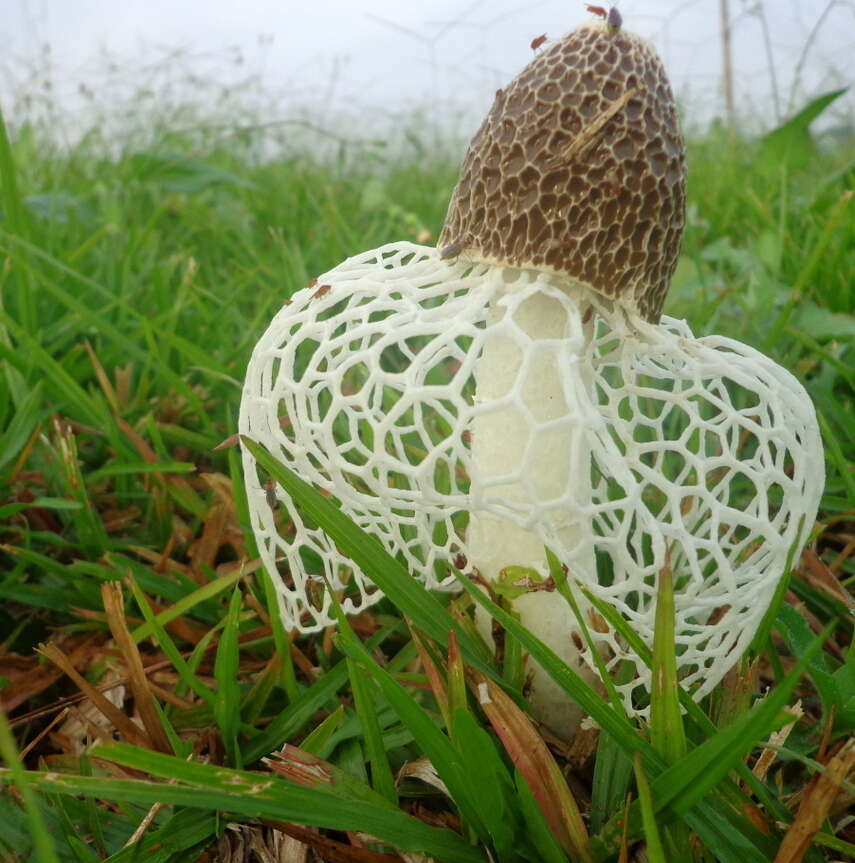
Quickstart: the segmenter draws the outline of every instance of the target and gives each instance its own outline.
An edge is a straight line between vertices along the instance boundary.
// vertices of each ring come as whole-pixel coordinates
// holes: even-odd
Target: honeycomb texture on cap
[[[476,260],[563,273],[652,322],[658,321],[677,260],[685,218],[685,159],[673,95],[660,59],[646,40],[625,31],[611,31],[605,23],[593,22],[575,30],[538,55],[504,91],[498,91],[492,108],[469,146],[438,245],[452,255],[461,252]]]

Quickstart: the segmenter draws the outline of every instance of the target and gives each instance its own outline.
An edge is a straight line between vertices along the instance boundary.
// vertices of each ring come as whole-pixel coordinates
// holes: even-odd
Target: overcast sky
[[[543,33],[556,38],[589,16],[584,3],[566,0],[425,0],[410,3],[392,0],[240,0],[0,0],[0,104],[12,111],[26,90],[37,91],[49,77],[59,104],[77,111],[82,84],[94,91],[101,102],[119,98],[144,85],[156,91],[198,77],[200,93],[243,82],[245,92],[264,95],[265,103],[283,117],[296,109],[309,109],[321,124],[333,126],[346,116],[367,118],[423,107],[437,117],[444,112],[469,111],[474,119],[485,112],[496,88],[506,83],[531,57],[530,41]],[[815,0],[730,0],[738,109],[750,121],[773,120],[776,108],[783,115],[812,95],[850,83],[855,49],[855,2]],[[719,0],[623,0],[618,4],[626,27],[649,37],[659,50],[691,121],[704,122],[722,111]],[[839,113],[852,112],[852,92],[838,104]],[[763,14],[768,28],[769,42],[764,39]]]

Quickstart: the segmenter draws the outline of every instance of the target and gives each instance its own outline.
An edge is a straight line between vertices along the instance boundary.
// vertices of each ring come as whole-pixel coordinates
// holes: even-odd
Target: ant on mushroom
[[[276,492],[276,484],[273,479],[269,479],[264,485],[265,499],[271,511],[275,511],[278,505],[278,500]]]
[[[454,242],[441,249],[440,254],[440,260],[446,260],[458,257],[462,250],[462,246],[460,242]]]
[[[622,23],[622,17],[617,7],[611,6],[607,11],[604,7],[587,4],[586,8],[588,12],[601,18],[606,20],[610,33],[615,34],[621,29]]]

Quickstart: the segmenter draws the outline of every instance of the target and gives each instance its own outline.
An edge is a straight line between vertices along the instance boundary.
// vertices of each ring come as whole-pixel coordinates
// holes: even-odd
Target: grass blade
[[[758,704],[728,727],[689,753],[678,763],[669,768],[652,783],[658,810],[669,805],[677,814],[685,812],[723,779],[752,747],[765,738],[778,724],[779,719],[785,722],[789,717],[781,714],[800,679],[835,627],[831,623],[811,644],[784,680]]]
[[[152,829],[139,840],[127,846],[105,859],[102,863],[139,863],[144,859],[146,863],[170,863],[177,859],[183,859],[181,855],[215,835],[219,825],[219,814],[215,812],[203,812],[193,809],[180,809],[173,815],[158,829]]]
[[[599,738],[595,762],[591,804],[590,824],[592,832],[599,832],[611,818],[623,809],[629,789],[633,770],[632,761],[618,744],[608,735],[602,734]]]
[[[665,566],[659,571],[652,659],[652,675],[650,721],[650,742],[669,766],[678,763],[686,753],[687,745],[680,702],[677,663],[675,621],[676,617],[670,556],[666,556]],[[636,757],[635,768],[643,824],[648,845],[648,853],[652,860],[662,850],[660,836],[654,819],[651,825],[645,815],[650,799],[646,776]],[[690,837],[684,822],[678,821],[662,829],[672,858],[690,861],[693,857]],[[646,800],[642,790],[642,782],[646,792]]]
[[[317,711],[328,703],[345,684],[348,679],[347,661],[343,660],[330,669],[314,684],[303,692],[258,735],[242,747],[245,764],[251,764],[279,747],[303,730]],[[366,649],[372,650],[380,645],[392,634],[392,629],[382,629],[366,642]]]
[[[686,752],[686,741],[679,698],[675,635],[675,607],[670,562],[667,561],[660,573],[656,607],[653,652],[650,721],[650,742],[669,765],[677,763]]]
[[[613,628],[625,639],[632,650],[645,664],[652,668],[652,652],[621,616],[610,606],[586,590],[585,596]],[[739,762],[735,768],[740,777],[751,790],[778,820],[787,821],[790,817],[788,810],[769,793],[765,785],[756,778],[744,763]],[[681,705],[696,727],[702,734],[709,736],[717,733],[717,727],[685,690],[679,688],[679,696]],[[726,790],[735,806],[742,807],[749,801],[735,784],[731,784]]]
[[[302,752],[317,755],[321,752],[344,721],[346,717],[344,704],[340,704],[338,708],[331,713],[322,721],[304,738],[299,747]]]
[[[657,824],[652,802],[652,797],[649,785],[641,763],[640,754],[636,753],[634,761],[634,768],[638,793],[638,800],[640,808],[647,854],[650,863],[667,863]]]
[[[151,625],[158,644],[172,664],[184,684],[212,709],[216,697],[214,692],[210,689],[193,673],[169,634],[157,619],[145,595],[140,588],[133,576],[129,574],[127,581],[134,596],[136,603],[147,623]]]
[[[473,672],[472,679],[479,689],[486,689],[486,698],[482,700],[482,707],[529,791],[533,796],[552,834],[562,849],[573,857],[591,863],[592,859],[588,834],[578,806],[558,766],[543,739],[519,707],[495,684]]]
[[[128,669],[128,676],[136,707],[150,740],[157,750],[163,752],[172,752],[172,748],[165,731],[153,697],[138,648],[128,629],[124,609],[123,596],[120,583],[115,580],[102,584],[101,591],[105,613],[114,640]]]
[[[34,786],[48,793],[87,796],[150,805],[156,803],[234,813],[247,818],[267,818],[336,830],[365,832],[402,850],[431,855],[449,863],[485,863],[485,856],[451,831],[432,827],[404,813],[361,800],[344,800],[327,792],[292,784],[274,776],[185,761],[178,758],[119,744],[99,750],[99,758],[169,780],[170,784],[150,781],[77,776],[52,773],[29,772],[24,776]],[[6,771],[0,773],[0,783],[10,781]]]
[[[568,863],[568,859],[552,832],[530,788],[521,772],[517,770],[515,774],[515,783],[522,813],[528,834],[543,863]]]
[[[363,740],[371,770],[371,785],[376,791],[393,804],[397,804],[398,797],[392,772],[386,754],[374,704],[369,692],[369,682],[364,676],[353,659],[346,659],[354,701],[354,705],[362,728]]]
[[[214,676],[217,682],[217,691],[214,703],[214,715],[222,735],[224,746],[230,762],[238,767],[242,766],[237,736],[240,724],[240,691],[238,682],[239,666],[239,650],[238,645],[239,621],[242,599],[240,588],[236,584],[231,598],[225,624],[217,648],[214,667]]]
[[[0,708],[0,755],[7,766],[8,782],[14,784],[22,800],[30,826],[30,832],[37,863],[60,863],[57,853],[40,808],[40,803],[34,792],[30,774],[25,771],[19,759],[17,748],[4,711]]]
[[[0,203],[11,235],[26,240],[29,234],[29,222],[23,200],[18,188],[17,173],[11,145],[3,115],[0,110]],[[13,277],[17,292],[16,303],[19,321],[27,332],[34,333],[38,331],[33,287],[23,254],[11,256],[10,261],[13,267]],[[9,345],[8,335],[5,330],[0,330],[0,340]],[[24,396],[22,392],[16,394],[16,401],[20,401],[19,396]],[[0,308],[3,308],[3,299],[0,295]]]
[[[498,859],[513,861],[522,853],[525,860],[529,859],[527,844],[527,835],[521,820],[513,782],[494,740],[479,724],[472,713],[467,708],[459,708],[452,713],[453,742],[473,794],[477,796],[478,814],[484,824]]]
[[[231,572],[201,586],[159,613],[156,617],[158,623],[162,626],[186,614],[197,605],[218,595],[239,580],[243,574],[242,568],[238,567]],[[151,636],[155,630],[155,622],[146,622],[132,631],[133,638],[138,642]]]
[[[688,754],[678,763],[669,767],[652,781],[651,788],[654,811],[659,815],[660,823],[669,823],[675,816],[686,815],[735,767],[752,747],[765,738],[777,724],[782,710],[814,655],[818,652],[833,628],[831,624],[813,643],[786,678],[765,699],[754,706],[750,711]],[[617,842],[622,826],[613,818],[603,833],[609,842]],[[632,815],[634,823],[638,823],[638,811],[634,804]]]
[[[409,693],[380,666],[374,660],[349,627],[339,607],[340,622],[339,645],[343,652],[362,670],[373,676],[385,697],[401,720],[411,732],[447,787],[465,822],[477,832],[482,841],[489,842],[490,836],[478,812],[478,806],[458,755],[451,742]]]

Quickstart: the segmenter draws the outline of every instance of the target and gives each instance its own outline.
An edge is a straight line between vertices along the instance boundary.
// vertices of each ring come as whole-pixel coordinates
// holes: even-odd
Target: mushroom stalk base
[[[542,513],[540,531],[526,529],[510,520],[475,506],[467,537],[470,564],[485,578],[496,583],[507,566],[519,566],[535,570],[545,580],[549,575],[543,540],[544,533],[559,538],[564,548],[580,548],[576,559],[593,574],[595,564],[591,527],[571,518],[566,504],[568,489],[572,489],[576,513],[591,506],[590,449],[585,432],[580,397],[584,398],[590,382],[579,362],[587,337],[579,310],[571,307],[546,293],[534,293],[515,311],[516,339],[502,333],[501,322],[507,313],[501,297],[492,301],[487,324],[496,335],[487,341],[475,371],[478,412],[472,426],[473,495],[487,501],[500,500],[504,506]],[[535,590],[517,597],[512,604],[523,625],[551,648],[566,663],[590,680],[592,673],[584,663],[576,645],[583,643],[573,611],[555,590]],[[536,718],[561,737],[569,738],[577,730],[582,712],[538,665],[529,659],[526,668],[530,683],[529,698]],[[482,634],[490,644],[491,620],[484,613],[476,618]],[[578,379],[567,386],[567,363],[578,368]],[[531,342],[520,350],[519,329],[527,335]],[[540,433],[533,436],[531,415],[536,419]],[[550,500],[563,501],[565,505],[549,509]],[[511,402],[506,395],[516,387],[516,397]],[[519,465],[527,465],[524,474],[519,475]],[[564,365],[565,375],[559,374],[559,363]]]

